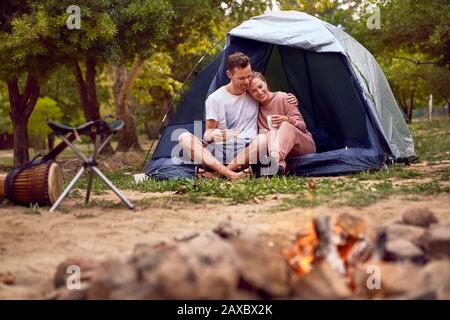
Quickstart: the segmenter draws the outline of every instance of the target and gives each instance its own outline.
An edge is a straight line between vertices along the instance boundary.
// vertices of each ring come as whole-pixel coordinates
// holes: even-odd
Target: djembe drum
[[[61,167],[54,161],[50,160],[34,164],[31,163],[10,172],[6,175],[0,176],[0,199],[5,197],[9,199],[14,203],[27,206],[33,204],[37,204],[41,206],[51,206],[57,199],[63,191],[63,177]]]

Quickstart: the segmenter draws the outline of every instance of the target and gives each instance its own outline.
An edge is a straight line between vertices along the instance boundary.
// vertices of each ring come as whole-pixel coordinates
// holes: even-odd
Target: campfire
[[[381,226],[371,226],[364,220],[354,215],[320,216],[313,218],[305,231],[298,235],[293,243],[285,237],[268,234],[257,234],[248,229],[241,229],[226,220],[207,232],[184,232],[174,236],[174,241],[159,242],[154,244],[137,244],[132,255],[121,260],[116,259],[101,261],[79,258],[69,259],[59,264],[54,279],[54,290],[47,294],[50,299],[283,299],[448,299],[450,295],[450,264],[449,260],[450,234],[448,226],[438,222],[435,216],[428,210],[405,211],[402,221]],[[66,285],[70,275],[66,270],[73,265],[78,265],[82,274],[82,288],[78,290],[67,290]]]
[[[313,270],[315,265],[325,261],[337,272],[345,278],[349,286],[354,289],[352,278],[354,269],[358,264],[367,262],[369,260],[380,260],[384,257],[385,233],[381,231],[377,232],[369,228],[367,224],[364,220],[352,215],[342,214],[333,220],[327,216],[318,217],[313,219],[307,231],[299,234],[292,248],[283,250],[282,254],[294,272],[300,275],[308,274]]]

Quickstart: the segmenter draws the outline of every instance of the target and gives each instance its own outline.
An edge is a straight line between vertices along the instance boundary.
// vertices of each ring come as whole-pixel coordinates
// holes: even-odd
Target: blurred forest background
[[[47,0],[43,1],[3,0],[0,4],[0,149],[14,147],[14,165],[25,163],[33,153],[51,148],[56,141],[46,124],[49,119],[71,125],[78,125],[87,121],[109,116],[123,119],[126,124],[113,146],[106,148],[105,153],[142,149],[141,143],[154,139],[162,117],[185,79],[202,56],[208,53],[197,71],[207,64],[223,48],[227,31],[253,16],[273,10],[296,10],[308,13],[342,28],[367,48],[376,58],[384,70],[406,120],[410,122],[416,117],[427,116],[429,100],[431,94],[435,112],[450,116],[450,6],[447,0],[358,1],[344,0],[79,0]],[[69,15],[65,10],[74,3],[81,8],[81,29],[68,30],[66,24]],[[380,28],[367,27],[377,25],[372,20],[379,14]],[[219,45],[210,51],[211,46],[222,39]]]

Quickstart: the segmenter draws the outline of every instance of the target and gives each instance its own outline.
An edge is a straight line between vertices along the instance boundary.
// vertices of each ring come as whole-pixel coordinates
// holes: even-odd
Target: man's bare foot
[[[198,168],[197,178],[202,179],[212,179],[220,177],[218,176],[220,175],[216,172],[212,172],[206,171],[203,169]]]

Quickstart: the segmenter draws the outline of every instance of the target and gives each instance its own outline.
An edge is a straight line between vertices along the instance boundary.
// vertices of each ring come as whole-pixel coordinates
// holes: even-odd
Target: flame
[[[283,255],[291,267],[294,271],[300,274],[304,273],[308,273],[312,270],[313,264],[315,260],[315,255],[314,253],[316,248],[319,243],[319,240],[314,232],[311,224],[310,228],[311,230],[298,236],[296,241],[294,245],[291,249],[286,249],[283,251]]]
[[[333,223],[333,235],[335,239],[336,249],[348,272],[352,271],[348,263],[352,250],[357,243],[365,238],[367,233],[367,224],[359,218],[345,214],[341,214]],[[313,223],[311,222],[306,232],[299,235],[291,248],[283,250],[282,254],[292,269],[298,274],[305,274],[311,272],[313,269],[314,264],[317,260],[315,253],[319,243],[319,239],[316,234],[313,227]]]

